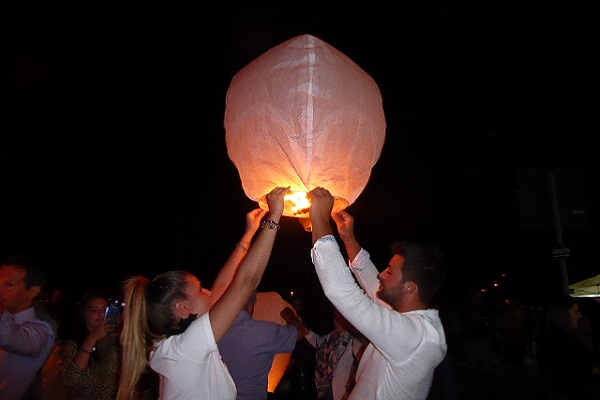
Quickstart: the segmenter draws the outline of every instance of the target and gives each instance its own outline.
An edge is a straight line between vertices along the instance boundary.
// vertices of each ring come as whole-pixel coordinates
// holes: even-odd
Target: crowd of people
[[[549,400],[594,399],[600,398],[600,350],[598,320],[590,318],[583,302],[566,295],[551,299],[537,307],[525,307],[513,301],[486,304],[479,290],[468,292],[463,304],[450,305],[437,302],[437,294],[445,279],[447,266],[443,252],[433,244],[407,241],[392,243],[389,264],[377,267],[354,233],[354,217],[344,210],[333,214],[334,197],[324,188],[314,188],[309,194],[312,247],[309,251],[320,285],[331,306],[331,329],[323,331],[308,325],[300,305],[282,308],[281,323],[254,319],[254,311],[260,283],[276,241],[288,188],[278,187],[267,194],[268,211],[258,208],[246,213],[246,229],[209,289],[190,271],[168,270],[150,278],[139,275],[128,278],[119,289],[123,303],[118,316],[106,317],[106,310],[115,305],[111,296],[101,291],[86,292],[76,303],[62,292],[44,293],[47,273],[31,256],[7,256],[0,264],[0,400],[41,399],[73,400],[110,399],[335,400],[393,400],[398,399],[449,400],[484,398],[503,399],[498,386],[500,365],[506,381],[525,383],[511,393],[512,398]],[[274,391],[268,391],[269,373],[276,355],[291,352],[291,359],[282,380]],[[536,372],[532,380],[523,379],[527,367]],[[44,294],[49,295],[44,303],[39,301]]]

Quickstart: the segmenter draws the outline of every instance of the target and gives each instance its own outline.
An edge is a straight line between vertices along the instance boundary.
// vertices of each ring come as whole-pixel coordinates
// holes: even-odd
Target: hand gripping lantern
[[[317,186],[327,188],[335,198],[334,212],[341,211],[353,203],[363,190],[380,155],[384,141],[386,124],[379,88],[372,78],[349,58],[317,37],[306,34],[293,38],[270,49],[235,74],[227,91],[225,117],[226,142],[229,156],[239,172],[245,194],[265,209],[269,208],[264,197],[276,186],[290,187],[290,194],[286,196],[284,216],[307,219],[309,205],[305,194]]]

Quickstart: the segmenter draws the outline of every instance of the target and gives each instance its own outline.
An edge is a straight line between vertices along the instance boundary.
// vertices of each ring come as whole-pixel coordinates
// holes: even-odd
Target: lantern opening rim
[[[294,204],[286,200],[284,203],[284,210],[282,215],[284,216],[296,218],[310,218],[310,214],[308,209],[304,209],[299,212],[294,212],[293,210]],[[336,213],[341,211],[348,207],[350,204],[345,198],[334,195],[334,203],[332,213]],[[266,195],[260,199],[258,203],[261,208],[267,211],[269,210]]]

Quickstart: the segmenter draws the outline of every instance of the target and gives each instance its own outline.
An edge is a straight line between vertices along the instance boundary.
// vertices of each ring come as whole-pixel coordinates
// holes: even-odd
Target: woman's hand
[[[88,343],[94,347],[97,342],[105,338],[110,337],[114,337],[118,336],[118,324],[115,324],[114,321],[107,320],[103,320],[97,327],[91,330],[85,342],[89,341],[94,343]]]
[[[284,210],[284,196],[288,193],[290,186],[286,187],[277,187],[270,192],[267,196],[267,201],[269,209],[269,218],[274,221],[278,222]]]
[[[260,208],[256,208],[246,214],[246,232],[251,238],[260,226],[262,218],[266,215],[266,211]]]

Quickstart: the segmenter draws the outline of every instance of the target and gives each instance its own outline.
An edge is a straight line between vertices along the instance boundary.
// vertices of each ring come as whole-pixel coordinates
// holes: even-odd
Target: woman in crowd
[[[118,321],[105,320],[105,311],[110,304],[108,296],[100,292],[84,294],[81,304],[80,322],[75,326],[75,334],[73,338],[65,341],[62,346],[61,355],[63,362],[61,370],[62,383],[67,387],[70,394],[68,399],[77,400],[111,400],[115,398],[117,391],[120,371],[121,349],[118,339]]]
[[[211,292],[205,289],[197,277],[187,271],[171,271],[163,273],[150,280],[140,276],[131,277],[124,284],[125,303],[123,332],[121,338],[123,345],[123,367],[117,400],[140,398],[140,378],[148,366],[159,375],[161,400],[186,399],[235,400],[237,392],[234,382],[219,354],[217,344],[233,323],[259,284],[271,254],[284,206],[284,197],[289,188],[274,188],[267,196],[268,212],[265,221],[261,221],[266,212],[260,209],[255,209],[246,215],[247,226],[244,235],[219,273]],[[256,237],[253,245],[249,244],[260,227],[262,228]]]

